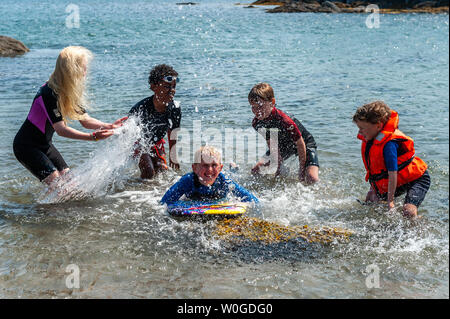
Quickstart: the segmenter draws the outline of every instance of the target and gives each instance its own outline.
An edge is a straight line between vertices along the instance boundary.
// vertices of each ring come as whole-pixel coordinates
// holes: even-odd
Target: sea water
[[[0,33],[22,40],[31,50],[21,57],[0,59],[0,161],[0,298],[124,297],[134,298],[448,298],[449,280],[448,248],[449,244],[449,120],[449,15],[408,14],[380,15],[378,27],[368,28],[367,14],[268,14],[262,8],[248,9],[228,1],[201,1],[195,6],[176,5],[176,1],[76,1],[69,6],[64,2],[7,1],[0,2]],[[12,140],[26,117],[37,90],[51,75],[59,50],[68,45],[83,45],[95,54],[89,77],[90,116],[109,122],[124,116],[135,103],[151,94],[147,82],[149,70],[158,63],[171,64],[180,74],[176,95],[182,109],[180,145],[181,170],[168,172],[151,181],[141,181],[136,161],[129,156],[140,131],[132,120],[107,140],[95,143],[54,137],[54,143],[71,168],[72,184],[84,191],[82,196],[62,200],[50,193],[16,160],[12,151]],[[267,244],[254,242],[232,243],[214,238],[215,223],[183,222],[172,219],[158,202],[166,190],[184,174],[190,171],[190,159],[198,139],[206,143],[217,143],[228,156],[224,171],[229,174],[228,162],[232,160],[241,168],[232,176],[261,199],[263,219],[286,226],[303,225],[341,227],[355,231],[349,241],[322,245],[303,245],[296,241]],[[401,217],[402,198],[397,199],[397,213],[387,213],[385,207],[362,206],[355,199],[364,199],[367,191],[356,126],[350,121],[356,107],[376,99],[383,100],[400,114],[400,129],[415,140],[417,155],[428,162],[432,185],[419,211],[420,220],[412,222]],[[306,187],[296,180],[296,159],[289,160],[285,173],[277,179],[252,177],[250,170],[255,159],[266,151],[251,128],[252,113],[246,96],[253,85],[264,80],[273,86],[279,108],[296,116],[317,140],[321,183]],[[74,268],[79,276],[78,289],[68,279]],[[70,122],[71,127],[85,131],[77,122]]]

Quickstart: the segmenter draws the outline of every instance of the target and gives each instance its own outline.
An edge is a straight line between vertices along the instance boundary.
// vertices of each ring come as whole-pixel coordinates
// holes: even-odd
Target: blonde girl
[[[95,141],[107,138],[113,134],[112,129],[122,126],[126,116],[112,123],[105,123],[89,116],[86,111],[85,86],[85,80],[92,54],[88,49],[80,46],[70,46],[63,49],[58,56],[55,68],[48,81],[38,90],[26,119],[16,135],[13,144],[14,153],[19,162],[41,181],[49,185],[56,179],[67,172],[69,168],[61,155],[51,142],[54,132],[63,137],[82,140]],[[96,130],[91,133],[82,132],[68,126],[69,120],[78,120],[85,129]]]

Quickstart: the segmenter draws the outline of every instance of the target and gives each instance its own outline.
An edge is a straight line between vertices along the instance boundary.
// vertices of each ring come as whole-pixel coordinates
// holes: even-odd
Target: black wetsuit
[[[144,146],[150,147],[156,145],[162,145],[163,139],[168,131],[176,129],[180,127],[181,117],[181,109],[176,103],[170,102],[167,106],[165,112],[161,113],[156,110],[153,103],[153,95],[140,101],[133,106],[129,112],[129,116],[136,115],[139,117],[139,124],[143,130],[145,141]]]
[[[13,144],[14,153],[19,162],[29,170],[41,181],[56,170],[61,171],[68,167],[62,156],[52,144],[52,137],[55,131],[52,125],[63,120],[57,106],[57,96],[46,82],[38,91],[34,99],[27,118],[16,135]]]
[[[317,146],[313,136],[295,117],[288,115],[282,111],[274,107],[271,113],[267,118],[260,120],[255,117],[252,123],[253,128],[257,131],[264,129],[265,131],[265,137],[268,142],[270,139],[270,134],[271,130],[277,130],[278,136],[278,146],[280,154],[283,160],[285,160],[293,155],[298,155],[296,143],[300,137],[303,137],[306,148],[306,158],[305,167],[312,165],[319,166],[317,151]],[[269,149],[266,153],[267,156],[271,155]]]

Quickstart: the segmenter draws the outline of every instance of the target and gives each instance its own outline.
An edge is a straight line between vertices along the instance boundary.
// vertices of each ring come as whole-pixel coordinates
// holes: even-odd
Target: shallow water
[[[173,0],[160,5],[136,0],[130,3],[79,1],[80,28],[66,28],[66,4],[2,1],[0,33],[20,39],[32,50],[22,57],[0,59],[0,106],[3,116],[0,125],[0,190],[0,298],[62,298],[66,297],[185,298],[448,298],[449,126],[449,88],[448,15],[381,15],[379,29],[367,29],[364,15],[302,14],[266,14],[263,9],[245,9],[231,1],[203,1],[198,6],[177,6]],[[184,135],[179,144],[184,155],[180,173],[171,171],[150,182],[140,181],[136,163],[126,155],[138,132],[130,120],[125,131],[99,143],[86,143],[55,137],[54,143],[70,166],[77,182],[88,194],[82,199],[56,203],[53,197],[45,196],[43,186],[17,162],[12,152],[12,140],[27,114],[38,87],[49,77],[60,49],[68,45],[84,45],[95,53],[90,76],[91,116],[110,122],[124,115],[138,101],[150,94],[147,84],[148,70],[157,63],[172,64],[181,76],[176,95],[182,106]],[[180,222],[169,217],[158,202],[168,187],[190,169],[191,139],[197,131],[203,132],[203,140],[212,143],[224,139],[224,155],[230,154],[241,168],[234,178],[261,199],[263,219],[281,224],[342,227],[356,232],[348,242],[336,242],[329,245],[307,244],[299,240],[270,244],[250,242],[232,243],[212,237],[216,222]],[[383,207],[361,206],[355,199],[363,199],[367,190],[356,127],[351,121],[356,106],[380,98],[400,113],[400,129],[415,139],[417,154],[429,164],[432,186],[419,210],[420,220],[411,222],[396,214],[388,214]],[[273,84],[279,108],[296,115],[314,136],[318,144],[321,183],[310,187],[301,185],[295,180],[296,160],[289,161],[290,172],[275,181],[265,177],[256,180],[249,173],[255,153],[264,154],[265,147],[253,148],[254,144],[227,140],[224,131],[234,129],[236,137],[257,138],[250,129],[252,114],[246,98],[250,88],[261,80]],[[69,264],[76,264],[80,271],[80,289],[69,289],[66,284]],[[380,288],[369,288],[367,283],[371,273],[369,264],[379,268]]]

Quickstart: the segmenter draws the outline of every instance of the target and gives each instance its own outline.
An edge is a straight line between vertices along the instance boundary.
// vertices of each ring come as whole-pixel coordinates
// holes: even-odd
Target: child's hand
[[[100,140],[105,139],[113,135],[114,135],[114,131],[110,130],[98,130],[93,133],[93,135],[95,140]]]
[[[170,159],[169,162],[170,167],[173,169],[179,170],[180,166],[179,164],[174,162]]]
[[[252,168],[251,173],[255,175],[258,174],[259,174],[260,170],[260,166],[262,166],[262,163],[259,162]]]
[[[128,118],[128,116],[121,118],[117,120],[111,125],[111,129],[113,129],[123,126],[123,122],[127,120]]]
[[[390,201],[389,203],[388,201],[388,208],[389,210],[393,210],[395,208],[395,204],[394,201]]]

